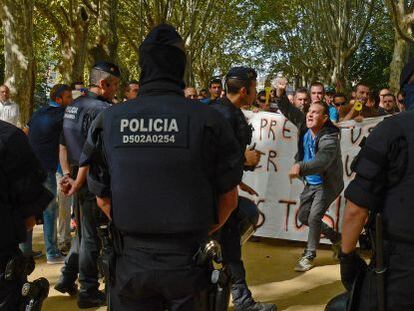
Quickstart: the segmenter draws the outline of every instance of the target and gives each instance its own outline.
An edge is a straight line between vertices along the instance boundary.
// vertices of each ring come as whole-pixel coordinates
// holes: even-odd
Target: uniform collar
[[[106,102],[110,104],[112,104],[112,102],[105,98],[93,92],[89,91],[88,91],[86,95],[87,97],[95,99]]]
[[[225,98],[220,98],[216,100],[217,103],[230,107],[235,110],[240,110],[240,108],[239,108],[232,103],[227,97],[223,97]]]

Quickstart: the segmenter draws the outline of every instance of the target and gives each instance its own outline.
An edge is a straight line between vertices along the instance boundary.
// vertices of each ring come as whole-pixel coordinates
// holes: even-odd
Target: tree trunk
[[[32,0],[2,0],[0,6],[0,15],[4,31],[5,49],[4,53],[5,57],[5,84],[9,86],[11,94],[11,99],[19,105],[21,113],[20,120],[22,125],[26,124],[30,116],[33,104],[33,84],[35,83],[33,69],[34,71],[34,58],[32,37],[33,31],[33,14],[34,4]]]
[[[83,81],[83,77],[87,54],[87,49],[89,30],[89,19],[84,7],[79,7],[75,13],[76,19],[69,25],[67,25],[66,32],[61,38],[62,60],[58,67],[63,83],[70,84],[74,82]]]
[[[95,63],[98,61],[109,61],[114,63],[118,63],[118,41],[117,22],[118,0],[101,0],[97,24],[98,24],[99,33],[98,33],[95,46],[90,50],[90,54],[92,58],[92,62]]]
[[[397,93],[400,89],[400,76],[403,69],[408,60],[410,43],[399,35],[397,31],[395,31],[395,39],[393,57],[390,66],[390,74],[389,87],[393,93]]]

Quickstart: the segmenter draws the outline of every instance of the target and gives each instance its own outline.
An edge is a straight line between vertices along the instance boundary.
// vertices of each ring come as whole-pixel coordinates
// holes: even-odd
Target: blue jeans
[[[43,226],[46,254],[47,259],[49,259],[60,255],[60,253],[57,244],[57,228],[58,206],[57,202],[54,198],[49,204],[47,208],[43,213],[44,224]],[[57,190],[56,173],[54,172],[48,172],[46,181],[44,185],[49,191],[53,193],[56,199]]]

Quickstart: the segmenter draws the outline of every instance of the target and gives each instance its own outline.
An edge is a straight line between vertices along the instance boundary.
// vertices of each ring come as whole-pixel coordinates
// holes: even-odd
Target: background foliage
[[[262,76],[271,77],[279,73],[285,75],[295,87],[308,85],[315,80],[336,86],[338,90],[349,90],[357,81],[364,80],[377,89],[391,84],[395,92],[398,85],[397,74],[410,55],[412,42],[413,2],[409,0],[247,0],[44,0],[34,0],[33,20],[34,86],[35,96],[30,109],[45,102],[49,86],[57,82],[69,83],[87,79],[87,71],[96,60],[106,59],[117,63],[122,67],[123,81],[139,78],[139,46],[147,32],[156,25],[163,22],[175,25],[187,44],[188,65],[185,78],[187,83],[201,88],[206,86],[213,75],[223,75],[232,65],[250,65],[258,69]],[[18,11],[17,3],[24,4],[27,0],[1,0],[1,10]],[[5,80],[5,47],[2,39],[0,43],[0,81]],[[0,30],[0,36],[9,37],[12,30],[5,28],[8,17],[0,11],[3,26]]]

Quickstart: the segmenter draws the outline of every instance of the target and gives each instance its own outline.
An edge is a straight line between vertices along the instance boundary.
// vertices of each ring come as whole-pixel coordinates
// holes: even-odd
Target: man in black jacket
[[[333,243],[336,249],[340,240],[340,236],[337,232],[322,221],[326,211],[341,192],[344,186],[343,179],[343,169],[338,128],[329,120],[329,107],[325,103],[318,101],[312,103],[306,115],[290,103],[285,94],[285,90],[281,88],[277,89],[279,100],[278,104],[281,111],[298,129],[298,152],[295,158],[295,163],[290,172],[290,178],[304,178],[305,187],[301,195],[298,217],[301,222],[309,227],[307,246],[294,271],[302,272],[310,270],[313,266],[313,261],[316,256],[316,250],[319,243],[321,233]]]
[[[247,122],[240,108],[246,105],[250,105],[255,101],[256,95],[256,82],[257,74],[253,69],[244,67],[235,67],[230,70],[226,77],[226,86],[227,96],[216,101],[212,106],[222,114],[230,124],[233,131],[241,146],[241,157],[244,161],[244,166],[245,170],[253,170],[258,164],[260,160],[260,154],[255,150],[245,149],[251,143],[252,133],[251,127]],[[249,289],[246,282],[244,265],[241,259],[241,251],[238,212],[238,208],[232,214],[220,233],[223,252],[223,260],[230,273],[231,289],[235,310],[240,311],[266,311],[277,310],[274,304],[255,302]],[[252,189],[241,182],[239,187],[253,195],[258,194]]]
[[[24,242],[26,238],[26,231],[31,231],[36,223],[36,218],[42,215],[43,211],[54,197],[43,185],[45,175],[31,148],[25,135],[19,128],[0,120],[0,190],[0,218],[2,222],[0,229],[0,310],[11,311],[20,310],[22,286],[26,280],[26,276],[23,271],[17,272],[20,267],[15,267],[13,275],[6,276],[5,271],[6,267],[12,260],[21,262],[22,254],[18,247],[19,243]]]
[[[137,99],[113,107],[101,113],[92,124],[81,160],[81,166],[90,164],[88,183],[90,190],[97,196],[99,205],[120,233],[122,242],[115,239],[114,247],[117,251],[116,266],[111,284],[111,299],[114,310],[174,310],[191,311],[196,310],[202,292],[207,289],[210,278],[205,262],[201,262],[200,248],[210,232],[218,229],[226,220],[237,204],[237,187],[243,174],[240,158],[240,146],[223,117],[215,110],[194,100],[184,98],[183,82],[186,60],[183,40],[172,26],[161,24],[149,33],[140,47],[141,87]]]

